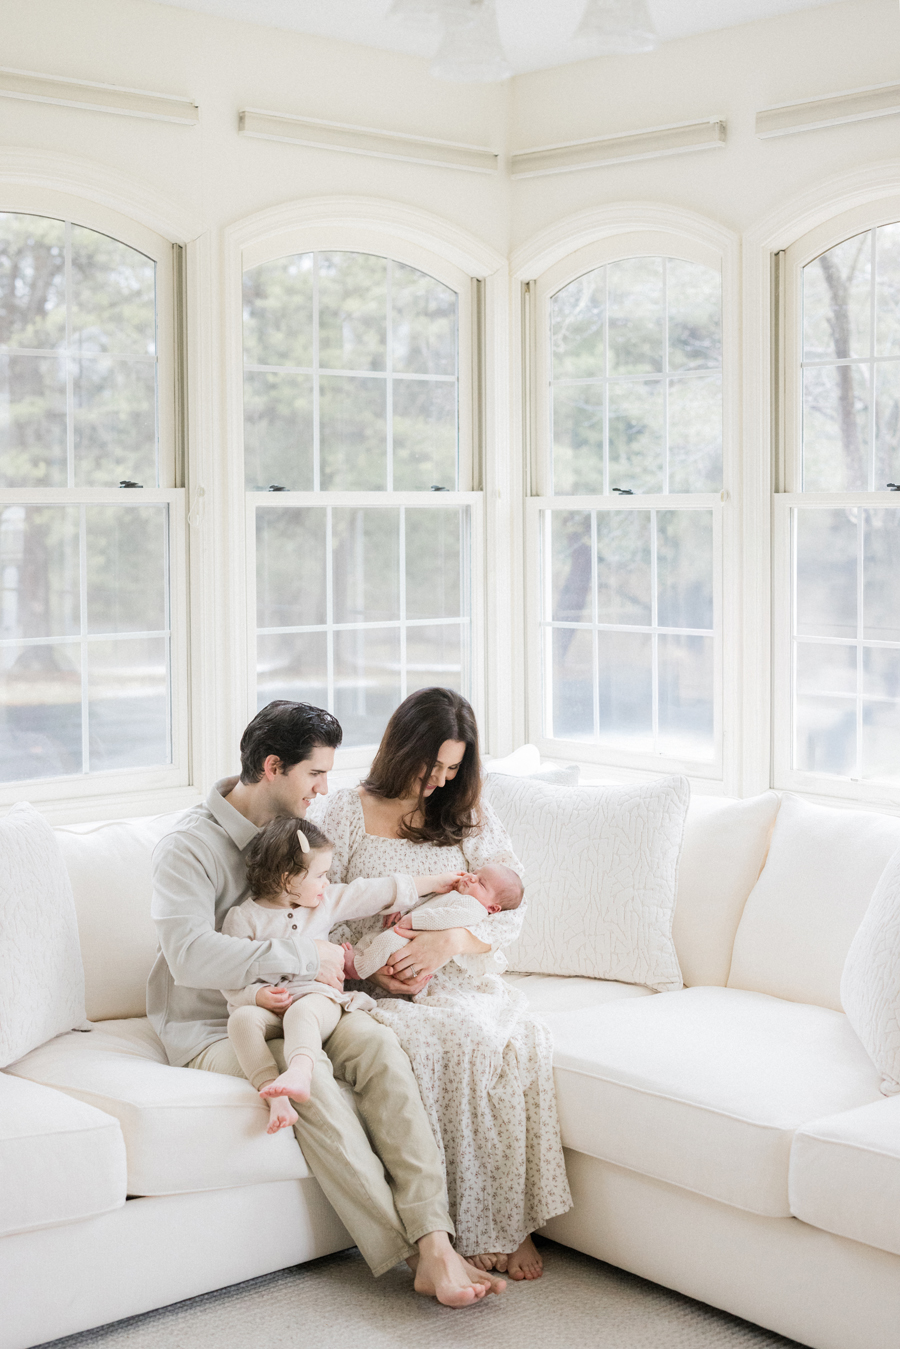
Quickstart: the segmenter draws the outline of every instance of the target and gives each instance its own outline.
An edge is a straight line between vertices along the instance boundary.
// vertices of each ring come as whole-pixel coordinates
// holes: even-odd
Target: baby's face
[[[473,874],[468,874],[461,878],[457,888],[459,892],[469,895],[474,898],[486,909],[497,911],[500,907],[497,887],[493,882],[489,872],[480,872]]]

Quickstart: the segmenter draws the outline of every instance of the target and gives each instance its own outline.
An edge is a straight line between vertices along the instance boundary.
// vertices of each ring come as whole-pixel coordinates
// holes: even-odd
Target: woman
[[[473,928],[418,933],[398,927],[410,943],[367,986],[380,1002],[373,1015],[394,1030],[412,1062],[435,1136],[443,1152],[458,1250],[483,1269],[497,1268],[516,1280],[540,1278],[543,1266],[529,1234],[571,1205],[559,1135],[548,1029],[529,1014],[526,1000],[498,976],[507,965],[499,949],[517,938],[525,909],[525,904],[490,916]],[[392,716],[366,780],[359,787],[330,794],[320,823],[336,846],[330,878],[335,883],[401,872],[416,875],[461,870],[476,871],[488,863],[501,863],[522,871],[506,833],[490,806],[481,800],[481,774],[476,720],[468,701],[449,689],[429,688],[410,695]],[[332,940],[357,940],[375,919],[342,926],[332,934]],[[453,958],[466,955],[465,969]]]

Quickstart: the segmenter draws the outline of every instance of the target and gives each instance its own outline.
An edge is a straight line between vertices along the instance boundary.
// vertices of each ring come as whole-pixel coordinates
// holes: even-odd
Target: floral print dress
[[[398,998],[367,984],[379,1006],[370,1014],[394,1031],[412,1063],[430,1123],[443,1158],[458,1250],[464,1255],[514,1251],[528,1234],[572,1206],[560,1140],[552,1067],[552,1043],[549,1029],[530,1013],[526,999],[500,977],[507,964],[499,948],[516,939],[524,916],[525,901],[517,909],[488,916],[470,931],[493,948],[486,955],[457,957],[438,970],[424,990],[414,998]],[[354,788],[330,794],[317,821],[336,845],[329,880],[336,882],[401,873],[419,875],[461,870],[477,871],[489,862],[506,864],[521,872],[509,838],[490,806],[483,802],[483,828],[457,848],[366,834],[361,799]],[[331,940],[355,940],[382,922],[378,917],[339,926]]]

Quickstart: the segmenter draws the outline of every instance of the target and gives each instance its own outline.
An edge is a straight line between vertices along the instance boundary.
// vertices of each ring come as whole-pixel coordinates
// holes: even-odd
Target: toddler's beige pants
[[[311,993],[297,998],[282,1016],[257,1005],[240,1006],[228,1017],[228,1035],[243,1073],[257,1091],[277,1077],[280,1071],[266,1041],[284,1038],[284,1057],[288,1066],[297,1054],[306,1054],[315,1064],[325,1042],[335,1029],[343,1013],[342,1005],[327,996]]]

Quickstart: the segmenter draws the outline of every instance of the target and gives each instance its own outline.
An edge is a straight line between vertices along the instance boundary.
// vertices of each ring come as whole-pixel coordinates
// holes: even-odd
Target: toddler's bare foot
[[[260,1095],[266,1098],[288,1097],[300,1104],[304,1104],[309,1100],[311,1093],[311,1081],[313,1070],[313,1060],[303,1053],[292,1059],[284,1073],[264,1086],[260,1091]]]
[[[504,1253],[488,1252],[474,1256],[468,1257],[469,1262],[477,1268],[487,1271],[494,1270],[506,1273],[508,1256]]]
[[[270,1115],[267,1133],[274,1134],[285,1128],[293,1126],[298,1120],[297,1114],[286,1097],[279,1096],[266,1098],[269,1108]]]
[[[349,942],[341,943],[344,953],[344,978],[358,981],[360,978],[355,966],[355,954],[353,945]]]
[[[511,1278],[518,1281],[523,1280],[535,1280],[541,1278],[543,1271],[543,1264],[542,1260],[529,1235],[507,1259],[507,1270]]]
[[[435,1297],[438,1302],[451,1307],[466,1307],[482,1299],[486,1294],[504,1292],[506,1282],[475,1268],[454,1251],[445,1232],[428,1234],[418,1242],[419,1254],[409,1258],[408,1263],[415,1273],[415,1290],[424,1295]]]

